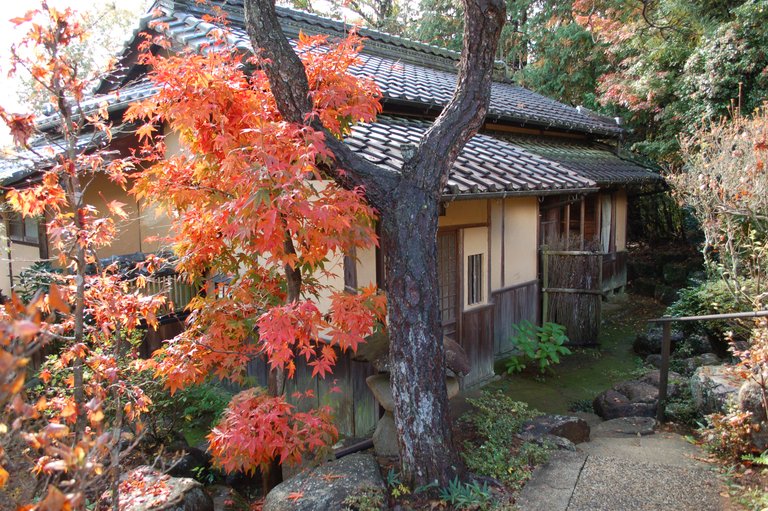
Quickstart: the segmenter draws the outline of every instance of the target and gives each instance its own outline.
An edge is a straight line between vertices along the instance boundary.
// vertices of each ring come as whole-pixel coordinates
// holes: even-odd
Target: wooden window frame
[[[483,270],[483,252],[476,254],[467,255],[467,305],[469,307],[485,303],[484,294],[484,287],[483,283],[484,279]]]

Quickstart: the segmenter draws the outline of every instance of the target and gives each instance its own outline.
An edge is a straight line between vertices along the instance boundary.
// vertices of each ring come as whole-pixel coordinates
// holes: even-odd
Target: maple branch
[[[406,163],[405,171],[413,170],[420,176],[426,189],[430,189],[439,179],[440,185],[436,193],[441,193],[447,180],[449,171],[466,142],[477,132],[485,118],[489,102],[496,48],[506,17],[505,0],[464,0],[465,14],[462,56],[460,62],[456,88],[451,100],[425,134],[412,159]]]
[[[246,25],[254,50],[264,59],[262,65],[267,76],[280,113],[287,121],[300,124],[309,124],[314,128],[324,132],[326,146],[335,156],[334,168],[329,169],[335,178],[347,186],[363,186],[370,201],[375,205],[381,205],[388,194],[396,188],[400,178],[398,173],[374,164],[354,152],[341,141],[337,139],[316,119],[312,117],[313,107],[309,92],[309,86],[304,66],[285,36],[277,18],[274,0],[244,0]],[[337,172],[342,168],[345,172]]]

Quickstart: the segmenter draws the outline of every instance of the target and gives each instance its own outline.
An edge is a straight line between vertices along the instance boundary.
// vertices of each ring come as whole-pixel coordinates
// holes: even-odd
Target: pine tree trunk
[[[460,462],[453,447],[446,387],[445,359],[439,313],[436,243],[438,214],[437,203],[431,195],[409,184],[400,187],[398,205],[394,210],[383,212],[382,220],[383,246],[386,259],[386,287],[388,291],[388,318],[390,338],[391,383],[395,404],[395,421],[397,429],[403,481],[415,487],[437,482],[443,486],[460,472]]]

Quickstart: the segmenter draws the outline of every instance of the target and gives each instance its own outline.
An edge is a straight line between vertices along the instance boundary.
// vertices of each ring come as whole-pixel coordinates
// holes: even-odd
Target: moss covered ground
[[[566,357],[551,373],[542,377],[532,373],[505,375],[485,388],[492,390],[500,389],[515,400],[526,402],[532,407],[547,413],[566,413],[569,409],[591,407],[591,401],[596,395],[622,380],[631,378],[642,370],[642,360],[632,352],[632,343],[637,333],[646,330],[648,320],[662,315],[664,306],[649,298],[627,295],[604,304],[602,321],[598,347],[577,349],[572,355]],[[498,364],[497,372],[503,372],[503,364]]]

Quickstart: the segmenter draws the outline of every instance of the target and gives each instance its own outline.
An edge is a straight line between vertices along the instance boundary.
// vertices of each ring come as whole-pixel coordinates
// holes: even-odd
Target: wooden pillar
[[[664,420],[666,401],[667,397],[668,381],[669,368],[671,345],[671,322],[663,322],[662,351],[662,355],[660,371],[659,386],[658,405],[656,418],[660,423]]]

